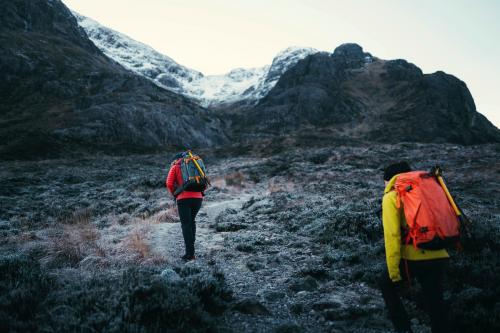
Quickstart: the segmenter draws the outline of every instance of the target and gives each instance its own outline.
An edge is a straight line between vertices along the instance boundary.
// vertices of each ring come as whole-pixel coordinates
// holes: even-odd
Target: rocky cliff
[[[344,44],[335,49],[333,53],[321,53],[313,54],[300,61],[281,76],[277,84],[256,108],[244,110],[234,121],[237,127],[241,124],[239,132],[244,131],[250,134],[260,133],[283,134],[323,131],[334,137],[392,142],[410,141],[425,142],[450,142],[468,144],[500,141],[500,131],[477,111],[472,97],[465,83],[453,76],[442,72],[425,74],[416,66],[404,60],[382,60],[364,52],[358,44]]]

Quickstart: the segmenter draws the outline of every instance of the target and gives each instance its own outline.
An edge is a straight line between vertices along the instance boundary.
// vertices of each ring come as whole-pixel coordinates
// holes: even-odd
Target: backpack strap
[[[178,165],[180,165],[182,162],[183,158],[178,158],[180,159],[174,160],[171,164],[171,166]]]

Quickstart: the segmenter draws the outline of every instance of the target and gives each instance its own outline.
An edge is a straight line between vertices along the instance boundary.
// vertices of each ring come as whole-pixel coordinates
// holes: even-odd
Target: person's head
[[[412,171],[412,170],[409,164],[405,161],[400,161],[400,162],[392,164],[388,166],[384,169],[384,174],[383,178],[386,184],[396,175],[398,174]]]

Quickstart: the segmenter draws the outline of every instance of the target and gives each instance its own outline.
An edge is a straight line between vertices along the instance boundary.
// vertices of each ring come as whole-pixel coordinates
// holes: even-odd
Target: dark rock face
[[[97,49],[92,42],[89,41],[84,31],[76,25],[74,17],[60,1],[46,0],[37,0],[33,1],[15,0],[10,1],[2,0],[2,11],[0,14],[1,22],[0,31],[4,32],[34,32],[58,36],[70,41],[88,50],[93,50],[97,54]]]
[[[126,70],[103,55],[86,36],[69,10],[58,0],[24,0],[6,1],[2,0],[0,18],[0,95],[2,102],[0,113],[1,120],[0,124],[1,154],[7,157],[26,157],[62,151],[76,146],[95,147],[120,147],[137,149],[173,146],[210,146],[224,142],[226,138],[222,130],[222,123],[217,117],[207,117],[207,111],[185,98],[157,87],[153,83]]]
[[[365,63],[371,59],[371,54],[363,52],[362,47],[356,44],[352,43],[348,43],[341,45],[335,49],[332,55],[332,59],[334,60],[338,67],[349,68],[358,68],[362,67]]]
[[[372,57],[369,53],[365,53],[358,44],[343,44],[335,49],[333,54],[322,53],[312,54],[284,73],[277,84],[263,100],[254,109],[246,110],[234,118],[234,124],[245,124],[237,130],[244,133],[268,133],[272,134],[311,133],[318,130],[325,131],[332,137],[339,138],[371,140],[385,142],[415,141],[420,142],[447,142],[470,144],[500,141],[500,131],[477,111],[472,97],[464,82],[451,75],[440,72],[425,74],[416,66],[403,60],[393,60],[387,61]]]
[[[341,80],[335,76],[341,76],[331,56],[326,54],[316,54],[301,61],[281,77],[276,86],[262,101],[255,109],[250,111],[245,121],[264,131],[278,131],[297,130],[309,126],[320,126],[333,123],[342,123],[353,120],[359,108],[352,99],[337,87]]]

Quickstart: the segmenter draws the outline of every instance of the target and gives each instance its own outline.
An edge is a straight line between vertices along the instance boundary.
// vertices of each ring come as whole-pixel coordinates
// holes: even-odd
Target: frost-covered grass
[[[45,268],[29,256],[13,254],[0,258],[1,283],[0,312],[2,332],[33,332],[37,331],[58,332],[84,331],[127,332],[152,332],[181,331],[206,332],[215,326],[214,316],[224,308],[224,301],[229,295],[224,286],[223,276],[216,272],[211,274],[194,270],[190,271],[183,268],[166,269],[162,271],[159,267],[127,267],[120,269],[95,271],[91,273],[79,270],[56,273]]]
[[[395,145],[359,145],[310,148],[264,149],[255,154],[226,157],[218,153],[204,153],[213,181],[198,219],[197,262],[184,266],[177,258],[182,252],[180,230],[174,204],[166,194],[164,184],[168,162],[164,156],[154,155],[119,157],[100,156],[69,160],[52,160],[33,162],[1,162],[0,232],[2,236],[0,263],[0,331],[25,331],[46,330],[146,331],[225,330],[231,331],[386,332],[391,327],[384,314],[384,306],[377,288],[377,280],[385,265],[381,223],[378,216],[383,188],[381,168],[391,162],[406,158],[416,169],[427,169],[438,163],[443,167],[450,190],[473,222],[474,239],[467,243],[463,254],[454,253],[448,271],[446,296],[455,330],[462,332],[478,331],[493,332],[500,329],[498,313],[500,262],[496,254],[500,249],[500,186],[499,145],[469,147],[438,145],[399,144]],[[415,287],[405,301],[413,316],[415,331],[428,332],[428,320]]]

